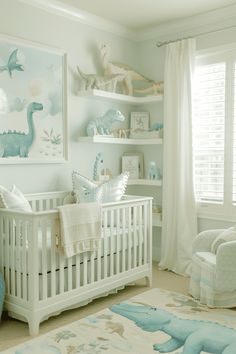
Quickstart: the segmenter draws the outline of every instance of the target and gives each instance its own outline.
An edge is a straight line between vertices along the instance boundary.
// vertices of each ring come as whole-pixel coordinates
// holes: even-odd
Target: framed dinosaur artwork
[[[67,145],[66,74],[66,54],[54,49],[20,39],[13,38],[5,35],[0,35],[0,164],[31,163],[61,163],[67,161]]]

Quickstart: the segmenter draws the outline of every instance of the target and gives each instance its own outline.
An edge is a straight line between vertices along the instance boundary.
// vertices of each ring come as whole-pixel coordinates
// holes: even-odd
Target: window
[[[195,192],[199,207],[200,212],[220,215],[225,216],[229,219],[236,211],[236,51],[231,50],[216,54],[202,57],[197,59],[194,83],[193,116],[193,152]]]

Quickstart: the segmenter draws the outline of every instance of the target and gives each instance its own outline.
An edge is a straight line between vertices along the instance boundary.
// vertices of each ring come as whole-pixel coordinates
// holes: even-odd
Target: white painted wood
[[[151,103],[163,101],[163,95],[161,94],[154,95],[150,95],[139,97],[132,96],[116,93],[101,90],[95,89],[92,90],[82,91],[79,92],[79,96],[84,97],[90,98],[94,98],[107,101],[118,102],[125,103],[133,105],[139,105],[147,103]]]
[[[157,180],[141,179],[129,179],[128,181],[128,185],[138,185],[155,186],[162,186],[162,180]]]
[[[153,213],[152,216],[152,220],[153,226],[158,227],[162,227],[162,222],[159,218],[159,214],[155,213]]]
[[[78,140],[81,143],[106,143],[110,144],[135,145],[161,145],[163,141],[162,139],[137,139],[121,138],[117,138],[102,136],[96,135],[92,137],[79,137]]]
[[[19,319],[23,319],[29,323],[30,335],[38,334],[39,324],[43,319],[68,308],[82,305],[103,294],[111,291],[143,277],[150,278],[151,260],[150,254],[151,236],[151,228],[149,215],[151,215],[151,198],[130,196],[119,202],[107,203],[102,205],[103,237],[101,241],[101,246],[95,253],[86,252],[67,259],[58,249],[59,221],[59,214],[57,210],[45,210],[50,205],[59,205],[65,197],[65,192],[56,192],[28,196],[30,201],[35,203],[36,210],[43,207],[43,211],[28,213],[17,212],[7,209],[0,209],[0,244],[2,248],[0,252],[0,264],[6,281],[6,295],[5,306],[11,316]],[[144,257],[142,252],[146,241],[146,263],[142,261]],[[146,213],[141,211],[146,208]]]

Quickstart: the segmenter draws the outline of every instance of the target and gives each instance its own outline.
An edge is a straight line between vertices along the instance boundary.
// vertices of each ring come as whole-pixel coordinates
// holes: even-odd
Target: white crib
[[[0,270],[4,275],[6,286],[5,308],[11,317],[28,322],[30,335],[37,335],[39,330],[39,323],[51,316],[60,313],[64,310],[84,305],[88,303],[97,297],[107,295],[138,279],[145,277],[149,286],[152,279],[152,198],[127,196],[120,202],[102,204],[102,220],[103,226],[101,246],[96,252],[86,252],[66,259],[57,249],[58,237],[60,230],[57,206],[61,205],[68,192],[53,192],[40,194],[31,194],[26,196],[32,205],[33,213],[19,212],[8,209],[0,209]]]

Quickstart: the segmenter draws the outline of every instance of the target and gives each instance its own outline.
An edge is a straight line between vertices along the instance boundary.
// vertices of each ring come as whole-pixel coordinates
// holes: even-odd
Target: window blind
[[[224,190],[224,154],[225,108],[225,86],[226,64],[223,62],[196,67],[194,91],[193,114],[193,151],[195,190],[197,200],[204,201],[223,202]],[[236,183],[235,185],[235,198],[236,196]],[[235,183],[236,181],[236,172],[235,174]],[[236,145],[235,152],[236,154]]]

